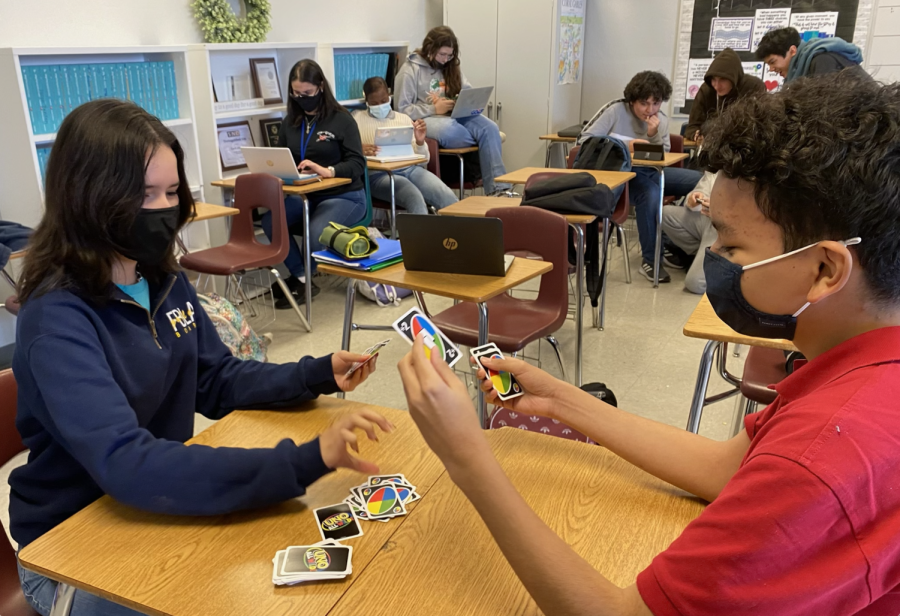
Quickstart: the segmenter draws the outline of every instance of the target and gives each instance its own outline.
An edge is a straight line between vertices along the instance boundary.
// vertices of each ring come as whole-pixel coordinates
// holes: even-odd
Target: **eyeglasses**
[[[294,93],[292,90],[289,94],[292,99],[297,100],[303,98],[310,98],[315,96],[319,93],[318,88],[315,93],[310,94]]]
[[[436,60],[437,59],[446,62],[448,62],[454,58],[454,54],[445,54],[439,53],[435,55]]]

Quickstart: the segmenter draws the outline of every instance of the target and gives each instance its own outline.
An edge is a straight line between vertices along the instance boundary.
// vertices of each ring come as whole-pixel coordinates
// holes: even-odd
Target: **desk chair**
[[[307,331],[311,331],[310,325],[294,299],[292,294],[276,268],[288,255],[290,238],[285,211],[282,181],[274,176],[266,174],[244,174],[237,177],[235,185],[233,204],[240,212],[232,218],[230,237],[225,245],[187,254],[181,257],[180,263],[185,268],[202,274],[225,276],[236,289],[235,293],[247,305],[251,304],[244,294],[237,276],[251,270],[267,269],[274,277]],[[268,209],[272,214],[272,243],[263,244],[256,238],[252,213],[258,209]]]
[[[441,176],[440,169],[440,163],[438,162],[436,175],[440,178],[452,189],[458,189],[459,193],[459,200],[465,199],[465,190],[472,190],[483,185],[480,177],[468,182],[465,181],[465,159],[466,155],[474,153],[477,157],[478,148],[477,146],[455,149],[442,149],[438,147],[438,142],[430,138],[426,138],[426,142],[429,146],[429,150],[437,149],[439,156],[456,156],[459,162],[459,180],[456,182],[449,181]]]
[[[0,615],[5,616],[38,616],[37,612],[33,610],[27,602],[21,588],[17,567],[16,553],[4,535],[0,532]],[[17,392],[16,382],[11,369],[0,371],[0,466],[6,463],[25,449],[15,425]]]
[[[498,407],[491,417],[489,429],[498,429],[504,427],[510,427],[530,431],[538,432],[559,438],[592,444],[597,444],[582,433],[556,420],[538,416],[527,416],[504,407]]]
[[[429,161],[427,164],[427,170],[433,174],[440,178],[439,150],[437,141],[433,139],[426,139],[426,144],[429,150]],[[366,189],[371,201],[371,208],[384,209],[390,213],[391,209],[390,202],[371,197],[371,189],[368,180],[368,169],[366,169]],[[391,219],[391,229],[395,228],[394,221]]]
[[[564,381],[567,375],[558,342],[553,335],[564,323],[568,312],[568,258],[567,237],[568,223],[563,216],[538,208],[522,206],[506,208],[493,208],[486,213],[486,217],[497,217],[503,222],[505,252],[526,251],[539,255],[542,259],[553,263],[553,270],[542,276],[537,298],[533,300],[515,298],[507,294],[503,294],[487,302],[489,321],[488,340],[498,346],[503,353],[508,355],[520,353],[529,343],[545,338],[553,347]],[[473,347],[478,346],[478,305],[464,302],[455,305],[432,317],[432,321],[455,344]]]
[[[769,385],[777,384],[787,376],[785,353],[781,350],[761,347],[750,347],[746,356],[743,373],[739,388],[744,401],[741,409],[737,412],[733,429],[734,436],[743,428],[743,419],[748,415],[756,412],[759,404],[768,405],[775,401],[778,392],[769,388]]]

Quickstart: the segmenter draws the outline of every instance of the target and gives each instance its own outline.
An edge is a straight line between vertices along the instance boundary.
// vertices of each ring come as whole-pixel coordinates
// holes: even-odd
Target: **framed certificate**
[[[264,147],[277,147],[280,132],[283,120],[280,118],[273,118],[269,119],[260,119],[260,126],[263,144]]]
[[[257,98],[262,98],[265,104],[279,104],[284,102],[277,71],[276,63],[274,58],[250,58],[251,76]]]
[[[254,143],[249,122],[245,121],[218,125],[217,129],[219,150],[223,172],[242,168],[247,166],[240,148],[244,146],[254,147]]]

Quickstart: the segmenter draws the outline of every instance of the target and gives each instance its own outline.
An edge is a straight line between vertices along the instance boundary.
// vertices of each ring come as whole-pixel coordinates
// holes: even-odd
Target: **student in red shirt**
[[[707,293],[718,315],[737,331],[754,336],[791,339],[810,361],[776,386],[779,398],[762,412],[746,417],[745,430],[729,441],[719,442],[623,412],[519,360],[492,361],[489,366],[514,373],[528,393],[504,404],[518,412],[557,418],[645,470],[710,502],[704,512],[625,589],[614,586],[583,560],[534,514],[503,473],[478,425],[466,388],[436,355],[427,361],[420,340],[399,364],[412,416],[429,444],[482,517],[508,561],[545,614],[688,616],[726,615],[896,616],[900,611],[900,235],[900,84],[879,85],[845,71],[813,80],[799,80],[778,94],[741,100],[728,109],[705,143],[711,169],[721,171],[710,197],[710,214],[719,237],[706,256]]]

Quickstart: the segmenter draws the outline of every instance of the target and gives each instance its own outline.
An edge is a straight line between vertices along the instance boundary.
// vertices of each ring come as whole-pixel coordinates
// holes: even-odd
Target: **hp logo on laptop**
[[[274,166],[274,162],[271,160],[266,160],[266,162],[267,166],[271,167]]]
[[[451,238],[445,238],[443,242],[443,247],[448,250],[456,250],[458,247],[458,243],[455,239]]]

